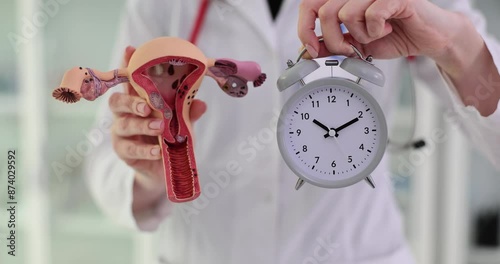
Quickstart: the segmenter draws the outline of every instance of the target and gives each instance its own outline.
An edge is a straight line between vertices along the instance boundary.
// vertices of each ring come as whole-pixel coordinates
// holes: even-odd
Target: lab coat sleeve
[[[100,105],[96,121],[96,125],[102,133],[102,142],[97,143],[92,153],[86,161],[85,174],[87,184],[96,203],[105,214],[120,224],[130,228],[146,231],[154,231],[168,213],[169,205],[166,199],[158,202],[157,206],[141,215],[133,215],[132,210],[134,175],[134,170],[125,164],[115,153],[112,146],[110,128],[114,117],[108,107],[108,100],[112,91],[99,99]],[[114,49],[115,54],[111,68],[116,68],[120,66],[126,46],[131,45],[136,47],[145,42],[156,37],[163,36],[168,34],[163,26],[166,21],[159,21],[168,14],[166,7],[166,1],[153,0],[149,1],[134,0],[127,2],[121,24],[120,34]],[[124,90],[117,87],[115,92]]]
[[[417,75],[422,81],[426,82],[441,99],[448,108],[445,119],[460,126],[469,139],[473,146],[479,149],[491,162],[500,171],[500,147],[500,104],[494,113],[486,117],[481,116],[475,107],[465,105],[453,84],[446,74],[439,70],[436,64],[429,59],[419,58],[416,63],[418,64]],[[481,13],[473,9],[469,1],[465,0],[457,0],[453,1],[445,0],[439,5],[449,10],[463,13],[472,21],[476,28],[483,38],[487,47],[491,54],[497,69],[500,69],[500,44],[496,39],[487,33],[485,18]],[[492,89],[500,89],[500,82],[491,80],[491,76],[477,76],[478,80],[478,86],[474,87],[478,92],[478,98],[471,98],[470,100],[478,99],[491,93]]]

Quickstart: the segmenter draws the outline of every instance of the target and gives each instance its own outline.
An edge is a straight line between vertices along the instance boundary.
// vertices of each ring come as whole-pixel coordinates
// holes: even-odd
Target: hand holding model
[[[477,84],[477,76],[487,74],[498,80],[500,77],[482,37],[468,18],[463,14],[443,9],[426,0],[302,0],[300,8],[300,14],[298,30],[300,38],[311,57],[326,56],[332,54],[352,55],[351,43],[359,48],[363,54],[369,54],[377,59],[388,59],[407,56],[426,56],[434,60],[444,73],[448,75],[456,87],[465,104],[475,106],[483,116],[487,116],[495,111],[500,97],[500,89],[496,90],[493,95],[484,100],[473,102],[466,99],[474,95],[474,88]],[[320,44],[314,31],[316,18],[319,18],[323,34],[324,42]],[[342,22],[350,32],[344,35],[340,27]]]
[[[195,199],[201,194],[193,145],[192,122],[200,117],[206,109],[205,104],[194,98],[200,87],[203,77],[207,75],[215,79],[223,92],[233,97],[244,97],[248,92],[247,82],[252,82],[255,87],[262,85],[266,78],[257,63],[249,61],[245,62],[228,59],[209,59],[192,43],[178,38],[164,37],[151,40],[135,50],[130,47],[126,50],[124,67],[110,72],[102,72],[89,68],[75,67],[66,72],[60,86],[53,91],[54,98],[67,103],[74,103],[83,98],[92,101],[105,93],[110,88],[120,83],[128,83],[127,92],[114,94],[110,98],[109,105],[115,116],[113,128],[113,146],[119,157],[136,170],[135,192],[142,189],[146,199],[133,207],[139,211],[142,202],[149,203],[163,193],[156,187],[162,171],[166,183],[167,197],[173,202],[187,202]]]
[[[133,199],[132,209],[134,213],[142,211],[160,199],[165,196],[165,183],[162,158],[158,141],[158,137],[164,132],[165,126],[163,119],[154,117],[151,109],[144,98],[141,98],[129,83],[126,82],[125,93],[116,93],[112,94],[109,100],[109,106],[115,117],[111,131],[113,147],[118,156],[128,165],[136,171],[133,191],[134,201]],[[207,108],[206,104],[202,100],[194,99],[190,107],[190,118],[189,122],[192,124],[200,118],[205,112]],[[136,49],[132,47],[127,47],[124,54],[123,67],[127,67],[131,57]]]

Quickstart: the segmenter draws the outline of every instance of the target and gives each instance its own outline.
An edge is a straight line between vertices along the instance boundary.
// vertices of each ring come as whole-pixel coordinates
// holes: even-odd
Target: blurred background
[[[73,159],[69,167],[66,160],[71,154],[91,146],[86,136],[91,130],[97,109],[84,102],[62,111],[59,104],[49,96],[54,85],[59,83],[63,73],[77,61],[81,64],[92,65],[99,69],[108,69],[124,0],[90,0],[82,1],[60,0],[2,0],[0,5],[0,57],[0,263],[82,264],[93,263],[106,263],[135,264],[144,263],[151,249],[150,238],[146,235],[135,234],[112,223],[101,214],[94,204],[83,182],[81,160]],[[428,151],[406,153],[393,157],[393,181],[397,198],[405,218],[407,234],[419,263],[428,264],[500,264],[499,230],[500,220],[500,176],[484,158],[472,148],[449,122],[444,122],[431,95],[418,87],[419,114],[418,135],[428,135],[429,131],[439,128],[448,133],[449,137],[445,143],[427,147]],[[17,198],[20,202],[17,214],[17,257],[8,256],[5,249],[7,230],[5,224],[8,216],[6,212],[7,149],[17,149]],[[408,91],[411,84],[409,74],[405,74],[400,103],[392,133],[403,140],[411,125],[411,98]],[[478,0],[474,3],[488,18],[490,32],[500,38],[499,0]],[[415,168],[407,168],[406,161],[423,157],[422,165]],[[57,3],[57,12],[39,9],[49,2]],[[35,17],[36,12],[45,12],[45,16]],[[14,35],[25,29],[24,37]],[[27,23],[32,25],[24,29],[19,28]],[[27,19],[33,17],[35,24]]]

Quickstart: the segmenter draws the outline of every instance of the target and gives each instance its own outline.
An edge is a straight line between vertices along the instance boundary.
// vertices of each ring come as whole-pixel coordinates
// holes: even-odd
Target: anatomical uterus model
[[[139,96],[146,99],[148,104],[153,110],[153,116],[164,120],[165,130],[158,138],[161,150],[168,199],[173,202],[185,202],[193,200],[200,195],[200,189],[194,153],[192,129],[189,117],[190,106],[200,86],[205,75],[214,78],[225,93],[234,97],[244,97],[248,91],[247,82],[252,82],[255,87],[262,85],[267,76],[262,73],[258,64],[254,62],[243,62],[230,59],[209,59],[194,45],[187,41],[178,38],[162,37],[150,41],[135,50],[131,58],[127,68],[119,69],[107,72],[101,72],[90,68],[76,67],[69,70],[65,73],[61,85],[53,91],[53,98],[68,103],[75,103],[82,98],[92,101],[102,95],[112,87],[125,82],[129,82]]]

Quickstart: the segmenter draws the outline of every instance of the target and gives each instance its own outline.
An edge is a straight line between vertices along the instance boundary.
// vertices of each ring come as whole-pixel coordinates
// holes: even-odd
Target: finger
[[[381,38],[391,33],[392,31],[392,26],[386,21],[392,18],[398,18],[402,14],[404,10],[403,1],[397,0],[377,0],[367,9],[365,14],[367,31],[368,35],[374,38]]]
[[[320,20],[322,32],[324,40],[325,45],[330,52],[334,54],[344,55],[348,55],[352,54],[352,50],[349,45],[345,40],[340,26],[340,21],[338,17],[338,14],[341,8],[343,7],[347,0],[339,0],[337,1],[329,1],[319,9],[318,14]]]
[[[317,58],[319,47],[319,41],[316,35],[315,31],[316,19],[318,16],[318,11],[321,6],[325,1],[302,1],[299,8],[298,33],[299,38],[304,45],[308,52],[313,58]]]
[[[128,95],[139,97],[139,94],[137,92],[130,83],[127,83],[125,88],[126,94],[130,94]]]
[[[124,162],[128,165],[134,168],[141,180],[145,181],[149,184],[159,184],[163,183],[164,179],[163,172],[163,163],[161,160],[157,160],[153,161],[149,160],[125,159]]]
[[[350,33],[344,33],[343,36],[346,43],[349,43],[353,45],[359,49],[363,54],[367,54],[366,53],[365,45],[362,45],[353,38]],[[321,42],[319,51],[318,56],[319,58],[326,57],[334,55],[340,55],[337,53],[333,53],[329,51],[324,42]],[[351,50],[350,54],[345,54],[343,55],[352,56],[356,56],[351,46]],[[307,53],[302,57],[305,59],[311,59],[311,58]]]
[[[131,46],[127,46],[124,52],[124,55],[122,63],[122,68],[127,68],[130,60],[132,56],[135,52],[136,51],[135,47]],[[133,89],[132,85],[128,82],[124,84],[125,89],[125,93],[136,96],[138,96],[138,93]]]
[[[196,99],[192,102],[190,110],[190,118],[191,122],[194,122],[198,120],[206,112],[207,108],[207,107],[206,103],[200,100]]]
[[[370,35],[369,37],[366,26],[365,12],[375,0],[356,0],[347,2],[341,9],[338,15],[340,20],[346,27],[351,35],[359,42],[363,44],[366,44],[374,40]]]
[[[151,109],[147,104],[145,100],[137,96],[134,96],[123,93],[115,93],[110,96],[108,104],[112,112],[116,115],[129,114],[133,114],[144,117],[149,115],[151,113]]]
[[[132,46],[127,46],[124,53],[124,56],[122,64],[123,68],[124,68],[128,67],[129,62],[136,49]]]
[[[131,140],[121,137],[115,136],[113,139],[113,147],[115,151],[120,158],[124,160],[157,160],[161,159],[160,146],[156,144],[146,144],[139,141],[135,141]]]
[[[163,132],[164,128],[164,124],[163,120],[159,119],[151,118],[145,118],[129,116],[121,116],[114,121],[112,128],[113,133],[119,136],[126,137],[134,136],[138,135],[153,136],[158,136]]]
[[[324,42],[320,42],[319,46],[318,55],[317,57],[320,58],[326,57],[334,55],[334,54],[327,49]],[[305,59],[314,59],[309,53],[305,53],[302,58]]]

